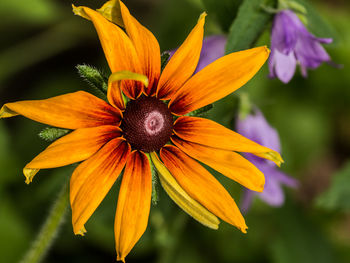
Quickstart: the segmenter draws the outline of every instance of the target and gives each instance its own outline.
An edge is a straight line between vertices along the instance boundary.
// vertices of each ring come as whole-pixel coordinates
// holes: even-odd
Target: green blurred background
[[[251,99],[264,113],[267,119],[279,132],[282,143],[282,152],[285,162],[281,169],[301,181],[298,190],[286,189],[286,204],[280,208],[273,208],[255,199],[251,209],[245,216],[249,229],[247,235],[242,234],[236,229],[222,222],[218,231],[207,229],[182,212],[161,190],[159,204],[152,207],[148,230],[127,258],[127,262],[185,263],[190,262],[272,262],[277,263],[350,262],[350,67],[350,4],[347,0],[327,1],[311,1],[315,11],[326,20],[327,28],[314,28],[314,33],[321,37],[331,37],[320,34],[329,32],[337,40],[326,48],[334,62],[343,65],[342,70],[325,65],[309,73],[309,78],[303,79],[298,72],[288,85],[267,78],[267,65],[260,71],[255,78],[239,91],[248,93]],[[89,86],[78,76],[75,66],[84,62],[109,72],[95,30],[90,22],[73,15],[70,0],[2,0],[0,4],[0,104],[25,99],[41,99],[79,90],[90,91]],[[39,138],[38,133],[46,126],[20,117],[0,120],[0,262],[9,263],[19,261],[34,239],[62,185],[68,181],[74,166],[41,171],[29,186],[24,183],[22,167],[49,144]],[[239,1],[227,0],[125,0],[126,4],[134,15],[156,35],[163,51],[175,48],[184,40],[203,10],[207,10],[206,35],[225,33],[234,18]],[[118,188],[117,184],[86,225],[88,232],[84,238],[73,235],[70,210],[53,246],[44,262],[115,262],[115,257],[113,228]],[[216,104],[209,117],[231,128],[237,113],[237,95],[231,95]],[[242,186],[217,175],[238,203],[242,192]],[[104,1],[81,1],[73,3],[98,8]],[[257,43],[269,45],[269,26]]]

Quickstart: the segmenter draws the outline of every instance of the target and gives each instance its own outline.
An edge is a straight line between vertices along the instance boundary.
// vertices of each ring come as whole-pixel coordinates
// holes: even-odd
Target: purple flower
[[[289,10],[282,10],[275,17],[272,29],[271,40],[271,49],[272,51],[269,60],[269,76],[273,78],[278,77],[283,83],[288,83],[294,75],[297,63],[300,64],[302,76],[306,77],[308,68],[313,69],[317,68],[323,62],[330,62],[330,57],[320,43],[328,44],[332,42],[332,38],[317,38],[309,32],[297,16],[296,14]]]
[[[219,58],[225,55],[225,53],[226,37],[222,35],[213,35],[204,38],[201,52],[199,61],[196,69],[194,73],[194,74],[213,62]],[[174,54],[176,50],[171,50],[173,51],[169,51],[170,55],[169,60],[173,54]]]
[[[209,36],[204,38],[201,52],[200,57],[195,73],[199,71],[219,58],[225,55],[225,53],[226,37],[221,35],[212,35],[214,36]]]
[[[281,206],[284,202],[284,195],[282,185],[293,187],[297,187],[297,181],[279,170],[271,161],[260,158],[246,152],[245,157],[264,173],[265,177],[265,185],[263,193],[257,193],[253,191],[246,189],[242,200],[242,210],[246,211],[249,209],[253,196],[256,195],[265,202],[272,206]],[[246,137],[262,145],[270,148],[276,151],[280,152],[280,143],[277,131],[269,125],[263,115],[259,110],[255,110],[255,114],[247,116],[244,120],[238,119],[236,124],[237,132]]]

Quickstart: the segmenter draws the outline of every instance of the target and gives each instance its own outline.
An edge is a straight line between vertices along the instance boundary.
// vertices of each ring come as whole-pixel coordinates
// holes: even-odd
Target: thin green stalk
[[[68,191],[68,185],[65,183],[57,198],[43,226],[35,240],[32,244],[31,248],[28,250],[21,263],[39,263],[44,257],[48,251],[57,235],[60,226],[63,221],[65,215],[69,204]]]

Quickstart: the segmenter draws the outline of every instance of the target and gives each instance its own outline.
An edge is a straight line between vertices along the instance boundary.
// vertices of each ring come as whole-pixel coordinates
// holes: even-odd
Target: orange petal
[[[231,179],[236,181],[250,190],[262,192],[264,188],[265,179],[263,173],[259,170],[250,162],[244,158],[240,155],[234,152],[211,147],[205,146],[198,144],[185,141],[175,136],[172,139],[173,143],[180,149],[190,156],[207,165]]]
[[[126,165],[120,189],[115,220],[115,236],[116,242],[117,260],[121,260],[124,261],[127,255],[145,231],[147,226],[150,209],[152,189],[152,182],[150,166],[148,159],[144,153],[137,151],[133,151],[129,158]]]
[[[161,184],[163,188],[167,193],[170,198],[182,209],[196,220],[206,226],[213,229],[218,229],[220,222],[218,218],[186,193],[177,182],[175,179],[164,165],[159,159],[156,153],[152,152],[150,154],[152,162],[156,168],[159,179]]]
[[[157,40],[151,32],[146,28],[139,23],[130,13],[127,7],[121,2],[120,3],[122,16],[126,31],[133,43],[141,63],[142,73],[148,77],[149,81],[149,86],[145,90],[146,95],[152,95],[155,93],[160,73],[161,64],[160,59],[160,48]]]
[[[98,127],[86,128],[78,129],[63,137],[57,140],[50,145],[41,153],[25,166],[24,170],[24,174],[29,176],[26,181],[28,183],[32,182],[33,175],[31,170],[37,170],[47,168],[54,168],[82,161],[87,159],[95,153],[106,143],[112,139],[121,136],[121,130],[115,126],[100,126]]]
[[[114,106],[122,110],[125,109],[125,105],[123,95],[122,95],[120,87],[121,81],[126,80],[134,80],[140,82],[146,87],[148,87],[149,83],[147,76],[128,71],[117,71],[119,72],[112,73],[109,78],[108,81],[108,88],[107,97],[109,102]]]
[[[233,199],[221,184],[204,168],[197,162],[185,154],[177,148],[169,145],[162,148],[160,152],[161,158],[165,165],[180,185],[191,197],[199,202],[211,212],[225,221],[235,226],[245,233],[247,228],[245,221]]]
[[[99,13],[87,7],[82,7],[85,14],[89,16],[95,27],[107,60],[112,73],[124,70],[142,74],[142,69],[140,66],[140,61],[133,43],[123,30],[116,25],[110,22]],[[123,81],[122,89],[125,93],[125,94],[131,98],[136,98],[142,93],[142,85],[133,81]]]
[[[182,86],[193,74],[197,66],[199,59],[202,46],[205,18],[206,14],[204,12],[200,17],[197,24],[188,36],[184,42],[178,49],[167,64],[162,73],[159,82],[157,89],[157,97],[161,99],[170,99]],[[197,89],[202,90],[198,86]]]
[[[130,146],[122,139],[116,138],[107,143],[105,146],[89,159],[79,165],[75,170],[70,181],[70,199],[72,210],[72,220],[74,232],[76,234],[83,234],[85,231],[84,225],[102,201],[118,177],[122,170],[130,153]]]
[[[183,115],[214,102],[224,97],[238,89],[251,79],[258,71],[267,59],[270,51],[264,46],[243,51],[232,53],[216,60],[189,79],[184,85],[172,98],[169,106],[173,113],[179,115]]]
[[[121,84],[118,80],[118,82],[109,82],[108,85],[108,89],[107,94],[108,102],[115,107],[121,110],[125,110],[125,103],[123,99],[123,96],[121,92]]]
[[[283,161],[279,153],[268,148],[260,145],[229,129],[213,121],[204,118],[183,116],[179,118],[175,121],[174,128],[174,133],[184,140],[215,148],[232,151],[253,153],[257,156],[273,161],[279,166]]]
[[[57,127],[71,129],[75,129],[100,126],[103,125],[119,125],[121,114],[119,110],[111,106],[104,101],[84,91],[78,91],[78,92],[62,95],[43,100],[35,100],[21,101],[12,103],[8,103],[3,106],[0,111],[0,118],[21,115],[38,122]]]

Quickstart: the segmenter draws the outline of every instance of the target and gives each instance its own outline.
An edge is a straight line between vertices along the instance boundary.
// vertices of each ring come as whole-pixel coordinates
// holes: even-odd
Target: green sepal
[[[243,0],[219,0],[221,1],[215,0],[201,0],[208,14],[217,21],[223,31],[226,32],[229,30],[230,25],[235,18],[237,14],[237,12]]]
[[[103,98],[106,98],[106,96],[108,88],[108,76],[107,76],[102,72],[91,66],[83,64],[84,65],[77,65],[76,67],[81,77],[93,88],[100,94],[97,94],[103,96]]]
[[[152,193],[151,200],[153,205],[155,206],[157,205],[159,200],[158,187],[158,176],[157,171],[152,161],[150,154],[146,154],[146,155],[148,158],[150,164],[152,176]]]
[[[153,205],[157,205],[159,200],[158,187],[157,171],[156,170],[153,164],[151,164],[152,178],[152,203]]]
[[[213,104],[209,104],[205,106],[189,113],[185,114],[185,116],[197,117],[201,117],[205,116],[208,112],[209,111],[213,108]]]
[[[48,127],[44,129],[38,134],[40,138],[46,141],[51,142],[56,140],[70,132],[70,130],[66,129],[56,128],[50,127]]]
[[[161,71],[163,71],[163,70],[167,64],[170,56],[170,53],[167,51],[166,51],[162,53],[161,56]]]
[[[247,49],[253,47],[255,43],[261,35],[269,23],[273,18],[273,14],[266,12],[261,6],[268,6],[272,8],[276,8],[276,0],[244,0],[239,8],[236,18],[233,22],[230,28],[227,41],[226,48],[226,54],[238,51]]]

